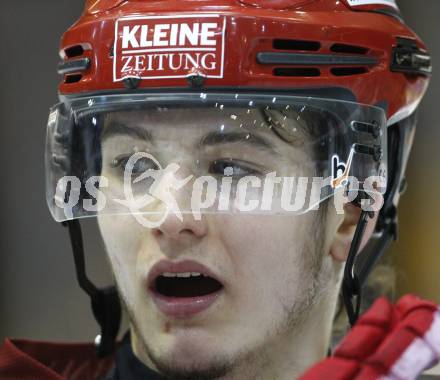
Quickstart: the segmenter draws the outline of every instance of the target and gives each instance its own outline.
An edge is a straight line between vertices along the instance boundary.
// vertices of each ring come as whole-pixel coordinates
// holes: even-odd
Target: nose
[[[176,251],[180,251],[185,248],[196,243],[206,235],[208,231],[207,221],[205,217],[195,218],[191,211],[191,181],[188,184],[177,190],[170,189],[169,192],[175,202],[175,206],[179,211],[179,216],[170,210],[160,225],[152,230],[153,235],[158,242],[162,250],[166,253]],[[193,174],[190,170],[179,161],[179,171],[172,174],[175,181],[180,181]]]
[[[183,213],[181,221],[174,213],[170,213],[159,227],[153,229],[153,234],[158,240],[174,242],[175,243],[182,243],[194,242],[203,238],[207,234],[208,228],[206,220],[203,216],[200,220],[195,219],[192,213]]]

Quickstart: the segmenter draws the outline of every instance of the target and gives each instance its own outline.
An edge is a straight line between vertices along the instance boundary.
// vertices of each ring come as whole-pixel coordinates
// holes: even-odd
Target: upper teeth
[[[165,272],[161,274],[164,277],[178,277],[187,278],[192,276],[193,277],[201,276],[203,274],[196,272],[189,272],[177,273]]]

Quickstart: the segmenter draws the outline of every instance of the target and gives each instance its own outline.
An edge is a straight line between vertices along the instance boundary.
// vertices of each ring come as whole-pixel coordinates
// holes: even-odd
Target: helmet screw
[[[206,78],[204,76],[197,74],[195,75],[191,75],[187,77],[187,80],[190,86],[194,88],[200,88],[202,87],[204,83]]]
[[[140,79],[139,78],[135,78],[131,77],[132,78],[128,78],[124,79],[123,83],[127,89],[132,89],[132,90],[137,88],[138,87],[140,83]]]

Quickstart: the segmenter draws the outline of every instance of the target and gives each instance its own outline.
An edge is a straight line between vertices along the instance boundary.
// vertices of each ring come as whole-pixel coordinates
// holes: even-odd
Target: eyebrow
[[[151,141],[153,140],[152,136],[150,132],[144,128],[139,126],[128,126],[120,122],[114,121],[110,121],[108,125],[105,126],[101,134],[101,142],[113,136],[118,135],[125,135],[133,137],[139,139],[147,141]]]
[[[245,143],[252,146],[256,146],[262,148],[275,154],[279,154],[272,143],[266,139],[260,136],[253,134],[249,132],[233,132],[223,133],[218,131],[214,131],[209,133],[202,138],[199,143],[199,147],[211,146],[220,144],[237,143],[235,142]]]
[[[222,144],[245,143],[251,146],[256,146],[276,155],[280,155],[273,143],[262,137],[248,132],[229,132],[225,133],[217,131],[214,131],[207,134],[200,139],[198,146],[200,148],[208,146],[212,146]],[[115,135],[127,135],[139,139],[152,142],[153,140],[152,134],[144,128],[139,126],[128,126],[120,122],[112,121],[103,129],[101,135],[101,142]]]

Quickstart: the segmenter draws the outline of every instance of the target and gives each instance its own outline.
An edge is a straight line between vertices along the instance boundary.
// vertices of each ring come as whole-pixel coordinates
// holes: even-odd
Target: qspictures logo
[[[150,79],[183,78],[196,74],[213,78],[223,78],[225,31],[226,21],[224,16],[213,14],[171,16],[129,17],[118,19],[115,24],[114,60],[113,71],[114,81],[120,81],[127,78]]]
[[[364,179],[362,184],[355,177],[347,175],[353,159],[348,158],[346,163],[341,161],[336,154],[333,158],[333,175],[326,178],[320,177],[280,177],[275,171],[260,176],[252,175],[233,178],[234,170],[232,166],[224,168],[223,176],[213,175],[196,176],[192,174],[185,176],[181,176],[179,163],[173,162],[163,167],[156,158],[147,152],[137,152],[132,154],[125,165],[123,177],[123,190],[119,179],[117,183],[105,176],[93,176],[84,181],[75,176],[64,176],[57,181],[54,203],[64,215],[56,220],[68,220],[77,217],[77,211],[88,216],[100,214],[130,214],[143,226],[153,228],[160,226],[171,213],[182,221],[184,212],[191,214],[199,221],[204,213],[214,213],[279,214],[301,215],[313,210],[317,210],[323,200],[333,195],[335,208],[338,214],[344,214],[344,205],[357,199],[360,190],[367,196],[361,200],[361,209],[369,211],[378,211],[383,205],[383,195],[386,189],[386,178],[372,175]],[[151,167],[140,173],[138,172],[139,162]],[[183,201],[185,207],[181,210],[178,200]],[[329,185],[332,190],[328,191]]]

